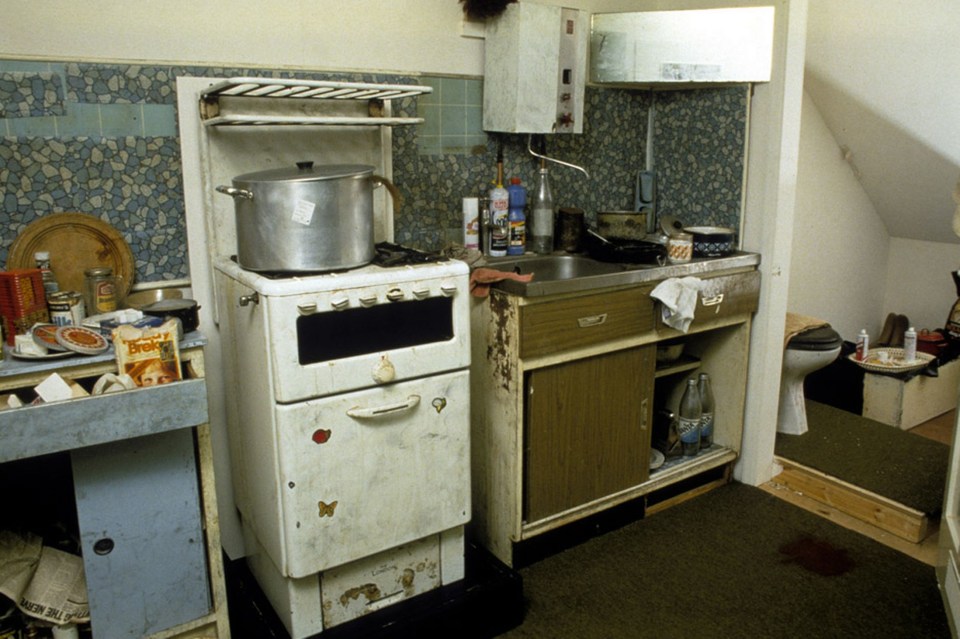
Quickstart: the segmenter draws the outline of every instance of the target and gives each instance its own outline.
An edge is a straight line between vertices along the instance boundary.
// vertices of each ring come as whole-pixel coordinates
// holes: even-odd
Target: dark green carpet
[[[755,487],[730,484],[521,569],[528,608],[523,625],[500,636],[507,638],[684,638],[895,638],[950,637],[934,569],[785,502]]]
[[[939,516],[942,506],[949,454],[948,446],[837,408],[807,400],[808,432],[802,435],[777,434],[775,451],[778,456],[821,471],[827,474],[932,516]]]

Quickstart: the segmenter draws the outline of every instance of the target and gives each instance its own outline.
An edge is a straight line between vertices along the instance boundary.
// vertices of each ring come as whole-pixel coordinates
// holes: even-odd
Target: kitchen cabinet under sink
[[[524,486],[524,519],[534,521],[573,509],[639,484],[647,479],[650,448],[650,432],[655,346],[644,346],[596,356],[534,370],[528,376],[526,386],[527,405]]]
[[[473,517],[470,525],[473,537],[506,564],[514,565],[517,545],[627,502],[641,501],[648,514],[664,506],[664,494],[721,472],[723,479],[740,452],[742,434],[751,315],[757,310],[760,276],[754,265],[738,265],[700,274],[703,284],[694,320],[685,334],[663,324],[659,302],[649,295],[658,282],[654,281],[565,294],[527,297],[494,288],[487,299],[474,300],[472,308],[472,363],[471,367],[472,427]],[[708,371],[717,400],[714,445],[693,457],[671,458],[657,470],[649,470],[653,414],[659,407],[676,410],[687,377]],[[655,353],[658,342],[684,341],[684,360],[658,366]]]

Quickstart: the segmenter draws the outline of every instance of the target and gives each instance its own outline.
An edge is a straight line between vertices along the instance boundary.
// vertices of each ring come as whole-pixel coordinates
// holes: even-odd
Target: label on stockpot
[[[308,226],[312,223],[312,221],[316,207],[315,203],[304,200],[297,200],[295,204],[291,219],[293,221],[303,225]]]

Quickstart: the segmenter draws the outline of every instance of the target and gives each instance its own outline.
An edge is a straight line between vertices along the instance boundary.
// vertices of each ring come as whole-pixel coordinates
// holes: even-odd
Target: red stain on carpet
[[[787,563],[796,563],[807,570],[823,576],[836,576],[849,572],[857,565],[847,554],[847,550],[837,548],[828,542],[807,537],[803,537],[795,541],[782,545],[779,549],[780,553],[787,556],[782,562]]]

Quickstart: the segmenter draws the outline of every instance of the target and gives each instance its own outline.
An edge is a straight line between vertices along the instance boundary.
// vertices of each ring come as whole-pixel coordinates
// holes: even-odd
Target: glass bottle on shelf
[[[708,373],[702,372],[699,374],[698,391],[700,396],[702,413],[701,412],[700,433],[700,449],[706,449],[710,448],[713,442],[715,405],[710,379]]]
[[[698,380],[692,377],[687,380],[687,385],[681,399],[678,413],[678,431],[681,442],[683,456],[695,456],[700,449],[700,424],[702,416],[702,408],[698,386]]]

